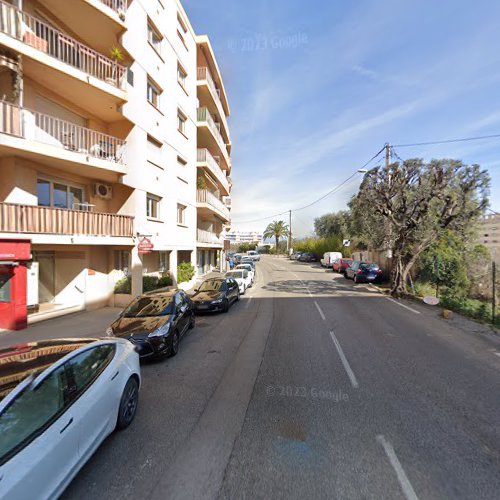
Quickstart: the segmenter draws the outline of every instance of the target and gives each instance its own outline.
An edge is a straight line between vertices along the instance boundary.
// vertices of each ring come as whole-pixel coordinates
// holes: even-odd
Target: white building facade
[[[131,295],[141,293],[143,276],[171,276],[176,281],[178,263],[189,262],[201,273],[197,252],[208,243],[200,243],[200,228],[210,234],[209,249],[221,250],[218,229],[229,223],[229,212],[224,201],[231,189],[205,188],[205,198],[200,193],[198,174],[201,167],[199,137],[205,150],[225,149],[222,183],[228,179],[230,143],[225,110],[209,122],[200,110],[199,54],[201,45],[210,47],[208,38],[196,36],[183,8],[178,0],[147,0],[128,2],[124,0],[17,0],[0,2],[0,256],[3,242],[30,240],[32,257],[28,264],[28,299],[33,321],[64,313],[121,303],[113,292],[117,280],[131,276]],[[205,132],[207,125],[220,126],[222,114],[224,130],[213,144]],[[215,73],[219,91],[224,87],[214,58],[205,66]],[[153,244],[149,253],[140,253],[141,242]],[[8,273],[8,263],[0,262],[0,273]]]

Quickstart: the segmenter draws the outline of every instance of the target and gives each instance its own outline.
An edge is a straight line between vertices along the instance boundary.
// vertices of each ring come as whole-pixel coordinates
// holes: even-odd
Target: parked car
[[[247,256],[251,257],[254,261],[260,261],[260,256],[258,252],[256,251],[248,251],[247,254]]]
[[[365,262],[357,260],[358,261],[353,261],[350,266],[345,269],[344,276],[347,279],[354,279],[354,275],[356,274],[358,270],[360,265]]]
[[[202,282],[191,298],[196,312],[209,312],[222,311],[228,313],[230,306],[240,298],[240,293],[238,284],[233,278],[211,278]]]
[[[234,269],[238,270],[241,269],[245,269],[249,274],[251,285],[252,286],[255,279],[255,268],[249,263],[242,263],[244,264],[240,264]]]
[[[106,333],[113,336],[127,339],[134,344],[141,358],[158,357],[169,355],[175,356],[179,349],[180,340],[187,331],[195,326],[195,317],[194,308],[191,300],[183,290],[171,288],[147,293],[136,298],[125,308],[117,319],[111,324]]]
[[[132,344],[120,339],[105,338],[100,340],[92,339],[51,340],[26,343],[0,350],[0,497],[5,500],[37,498],[58,498],[73,478],[94,453],[105,438],[116,429],[124,429],[130,425],[136,414],[141,379],[139,357]]]
[[[299,261],[304,262],[316,262],[318,261],[318,257],[313,253],[311,253],[305,252],[307,253],[302,253],[298,259]]]
[[[377,264],[373,263],[366,263],[362,262],[359,266],[356,272],[353,277],[354,282],[358,283],[377,282],[381,280],[382,275],[382,271]]]
[[[243,257],[241,260],[240,264],[246,264],[250,265],[253,269],[255,272],[256,270],[256,264],[254,260],[249,257]]]
[[[340,252],[327,252],[325,253],[324,253],[323,257],[320,261],[322,267],[331,267],[335,259],[341,259],[342,257],[342,253]]]
[[[335,259],[335,260],[332,265],[333,271],[341,274],[345,274],[347,268],[351,266],[354,260],[346,258],[341,258],[339,259]]]
[[[248,271],[244,270],[234,270],[226,272],[225,277],[234,279],[238,283],[240,294],[243,295],[246,291],[246,290],[251,284],[249,274],[248,276]]]
[[[293,260],[299,260],[299,258],[301,255],[301,253],[299,252],[295,252],[291,254],[290,259]]]
[[[242,256],[242,255],[237,253],[233,255],[233,259],[235,264],[239,264],[241,262]]]

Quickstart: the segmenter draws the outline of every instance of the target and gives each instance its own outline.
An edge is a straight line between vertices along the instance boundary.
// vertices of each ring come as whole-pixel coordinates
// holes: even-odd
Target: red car
[[[344,258],[340,259],[336,259],[333,263],[332,267],[334,272],[338,272],[342,274],[344,274],[347,268],[350,267],[353,261],[352,259]]]

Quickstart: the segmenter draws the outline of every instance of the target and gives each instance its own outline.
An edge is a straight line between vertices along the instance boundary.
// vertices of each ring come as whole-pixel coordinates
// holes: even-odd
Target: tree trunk
[[[279,255],[279,239],[277,235],[275,235],[276,249],[276,255]]]
[[[403,262],[402,256],[398,254],[395,256],[393,266],[391,273],[391,295],[397,296],[401,296],[407,294],[406,284],[406,280],[408,272]]]

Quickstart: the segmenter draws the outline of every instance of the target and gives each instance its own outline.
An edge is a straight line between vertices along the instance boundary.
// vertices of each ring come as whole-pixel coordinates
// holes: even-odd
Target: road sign
[[[347,239],[344,239],[343,242],[343,246],[345,247],[349,247],[351,243],[351,240]]]
[[[154,246],[150,239],[145,237],[138,243],[138,253],[141,254],[147,254],[151,253],[154,247]]]

